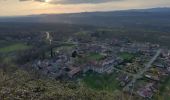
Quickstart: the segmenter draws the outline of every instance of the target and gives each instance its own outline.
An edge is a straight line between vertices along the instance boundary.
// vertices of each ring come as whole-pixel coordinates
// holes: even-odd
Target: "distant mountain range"
[[[153,27],[159,26],[168,27],[166,26],[170,27],[170,8],[152,8],[150,9],[139,9],[125,10],[117,11],[99,12],[85,12],[81,13],[63,14],[51,14],[33,15],[28,16],[12,17],[0,18],[0,22],[22,22],[47,23],[60,23],[79,24],[92,25],[97,26],[116,27],[138,26],[141,26],[148,27],[146,26]]]

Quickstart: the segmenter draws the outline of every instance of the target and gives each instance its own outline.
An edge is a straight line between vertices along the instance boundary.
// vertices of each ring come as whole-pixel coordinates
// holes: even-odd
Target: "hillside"
[[[0,65],[0,78],[1,76],[0,85],[0,99],[3,100],[100,100],[118,100],[115,98],[119,97],[121,92],[118,91],[117,95],[106,91],[96,91],[88,88],[82,85],[78,85],[72,82],[61,82],[41,76],[41,74],[34,70],[33,69],[28,71],[29,70],[26,71],[13,65]]]
[[[86,12],[82,13],[64,14],[51,14],[35,15],[16,17],[12,17],[0,18],[0,22],[35,22],[52,23],[59,23],[76,24],[80,24],[100,26],[111,27],[137,27],[156,28],[160,27],[165,29],[166,28],[170,27],[170,18],[169,20],[170,14],[170,8],[151,8],[153,9],[148,9],[130,10],[118,11],[100,12]]]

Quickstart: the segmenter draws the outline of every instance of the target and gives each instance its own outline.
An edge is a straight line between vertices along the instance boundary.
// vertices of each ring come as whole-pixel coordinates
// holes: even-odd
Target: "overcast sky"
[[[103,11],[117,10],[132,9],[150,8],[159,7],[170,7],[170,0],[0,0],[0,16],[15,16],[24,15],[41,14],[60,13],[69,13],[78,12]]]

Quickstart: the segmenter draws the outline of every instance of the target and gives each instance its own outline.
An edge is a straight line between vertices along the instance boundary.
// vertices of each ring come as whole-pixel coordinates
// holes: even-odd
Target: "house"
[[[137,92],[137,94],[138,94],[142,97],[147,98],[151,98],[153,95],[153,85],[155,84],[151,83],[149,83],[145,86],[140,88]]]
[[[79,67],[69,67],[69,70],[67,74],[70,78],[72,78],[76,75],[81,72],[81,68]]]
[[[159,63],[155,63],[154,65],[159,68],[165,68],[165,66],[163,64]]]
[[[110,73],[113,69],[113,67],[117,65],[121,62],[119,58],[113,57],[109,57],[105,59],[100,61],[92,61],[85,65],[87,66],[83,68],[83,72],[85,72],[89,70],[91,70],[98,73],[104,73],[105,72]]]
[[[120,86],[122,86],[122,87],[126,85],[126,84],[130,82],[130,80],[131,80],[129,76],[125,74],[121,75],[116,79],[119,81],[120,81]]]
[[[167,68],[167,69],[170,74],[170,67]]]
[[[160,77],[158,75],[148,74],[143,75],[147,78],[158,81],[160,80]]]

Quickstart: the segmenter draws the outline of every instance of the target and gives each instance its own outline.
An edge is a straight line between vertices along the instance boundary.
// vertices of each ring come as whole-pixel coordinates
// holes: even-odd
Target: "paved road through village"
[[[158,50],[157,50],[156,54],[152,57],[150,61],[146,64],[144,69],[143,69],[138,73],[135,75],[134,76],[131,82],[130,82],[125,86],[123,90],[126,90],[124,91],[129,90],[129,87],[133,85],[136,81],[137,79],[141,78],[144,73],[149,70],[150,67],[152,67],[152,65],[157,58],[161,53],[162,50],[160,49]]]

